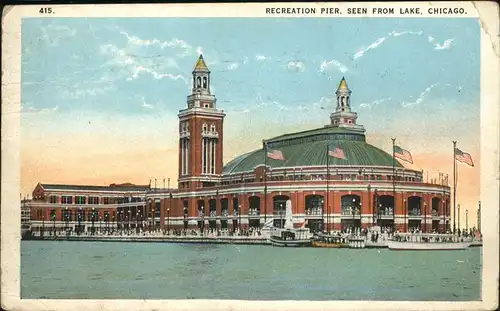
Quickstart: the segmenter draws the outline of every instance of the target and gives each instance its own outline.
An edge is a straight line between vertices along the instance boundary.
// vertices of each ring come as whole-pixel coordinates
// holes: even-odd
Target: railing
[[[202,137],[213,138],[218,138],[219,136],[217,131],[202,131]]]
[[[280,210],[276,211],[277,210],[273,211],[273,215],[279,216],[283,216],[285,215],[285,211],[278,211]]]
[[[216,216],[216,211],[210,211],[209,213],[209,217],[216,217],[217,215]]]
[[[421,216],[421,211],[419,210],[409,210],[408,213],[409,216]]]
[[[342,209],[341,211],[341,215],[346,216],[353,216],[351,215],[357,216],[361,215],[360,210],[354,210],[354,211],[350,209]]]
[[[437,210],[431,210],[431,216],[435,217],[439,215],[438,214]]]
[[[229,217],[227,216],[229,215],[227,210],[222,210],[221,213],[221,217],[225,218]]]
[[[258,216],[260,215],[260,211],[257,209],[249,209],[248,214],[250,216]]]
[[[237,217],[239,214],[239,212],[237,211],[233,211],[233,217]]]
[[[183,138],[189,138],[190,136],[190,132],[188,131],[181,131],[180,136],[181,140]]]
[[[393,209],[391,208],[382,208],[379,213],[380,216],[393,216]]]
[[[305,212],[307,216],[308,215],[316,215],[314,216],[322,215],[323,212],[321,208],[306,208]]]

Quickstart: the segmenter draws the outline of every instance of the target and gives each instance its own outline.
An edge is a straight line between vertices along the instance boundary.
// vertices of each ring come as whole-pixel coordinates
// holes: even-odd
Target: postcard
[[[442,310],[492,310],[498,307],[499,176],[499,6],[489,2],[348,3],[37,5],[8,7],[3,11],[2,67],[2,307],[7,310],[288,310],[395,309]]]

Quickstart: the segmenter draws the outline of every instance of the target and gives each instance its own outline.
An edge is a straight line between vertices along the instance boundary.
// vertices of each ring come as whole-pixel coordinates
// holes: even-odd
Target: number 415
[[[51,14],[52,12],[52,8],[48,7],[50,8],[41,8],[39,11],[40,14]]]

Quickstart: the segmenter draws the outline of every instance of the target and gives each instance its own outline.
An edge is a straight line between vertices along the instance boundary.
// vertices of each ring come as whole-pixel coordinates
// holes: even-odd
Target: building
[[[49,219],[53,228],[70,227],[76,230],[94,230],[98,221],[101,228],[185,229],[208,228],[214,229],[259,228],[272,225],[281,227],[286,201],[291,200],[295,223],[317,230],[323,228],[339,230],[349,227],[368,227],[377,225],[403,231],[415,228],[425,231],[449,229],[450,213],[450,189],[448,184],[423,182],[423,172],[406,168],[391,155],[366,142],[365,128],[357,123],[357,113],[351,110],[351,91],[343,77],[336,92],[337,105],[327,125],[315,129],[287,134],[264,140],[261,148],[239,156],[223,165],[223,125],[226,114],[216,106],[216,98],[210,91],[210,71],[201,55],[193,71],[193,87],[185,108],[179,112],[179,152],[178,189],[161,189],[149,186],[113,185],[106,187],[38,184],[33,193],[31,216],[35,227],[46,226]]]

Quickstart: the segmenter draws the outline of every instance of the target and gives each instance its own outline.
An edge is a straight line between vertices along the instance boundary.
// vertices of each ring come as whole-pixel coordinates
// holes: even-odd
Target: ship
[[[388,241],[388,248],[391,250],[406,250],[410,251],[417,250],[443,250],[447,251],[452,250],[463,250],[469,247],[472,243],[472,239],[461,237],[451,234],[396,234],[394,238]]]
[[[286,247],[298,247],[311,246],[311,235],[308,229],[304,228],[294,228],[292,209],[292,205],[290,200],[286,201],[285,220],[284,224],[282,228],[274,227],[272,228],[270,237],[268,239],[272,246]]]

